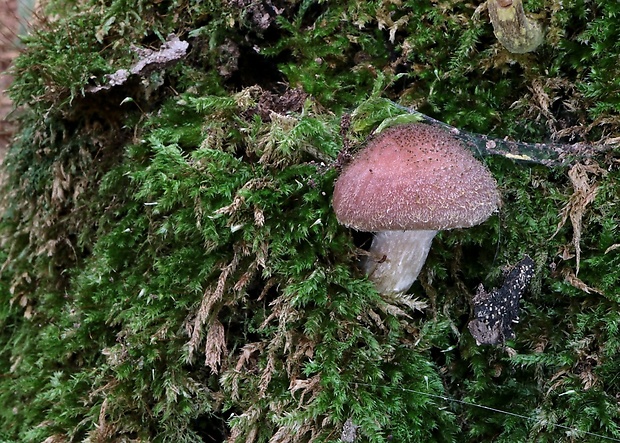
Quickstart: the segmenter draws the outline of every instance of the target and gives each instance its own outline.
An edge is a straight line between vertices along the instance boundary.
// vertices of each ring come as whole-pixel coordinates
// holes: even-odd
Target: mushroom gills
[[[374,236],[369,253],[363,264],[363,269],[374,284],[379,292],[383,294],[397,294],[406,292],[416,280],[425,262],[433,240],[438,231],[434,230],[410,230],[408,231],[385,231],[377,232]]]

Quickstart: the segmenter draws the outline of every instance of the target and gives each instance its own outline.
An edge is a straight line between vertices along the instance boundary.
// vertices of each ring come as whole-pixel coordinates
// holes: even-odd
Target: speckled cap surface
[[[333,207],[339,222],[346,226],[362,231],[415,230],[441,230],[474,226],[486,220],[498,208],[499,198],[496,182],[488,169],[471,154],[456,138],[444,131],[422,123],[413,123],[389,128],[373,138],[345,168],[336,182],[333,199]]]

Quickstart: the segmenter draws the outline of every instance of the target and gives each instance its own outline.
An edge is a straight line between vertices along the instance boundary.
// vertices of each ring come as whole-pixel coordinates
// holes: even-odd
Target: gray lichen
[[[132,66],[128,69],[120,69],[113,73],[106,76],[108,83],[105,85],[95,86],[88,89],[88,92],[94,93],[124,84],[132,74],[144,77],[157,70],[160,70],[176,62],[186,56],[189,47],[189,43],[179,39],[175,34],[170,34],[159,50],[155,51],[147,48],[141,48],[136,46],[132,46],[132,50],[139,56],[139,60]]]

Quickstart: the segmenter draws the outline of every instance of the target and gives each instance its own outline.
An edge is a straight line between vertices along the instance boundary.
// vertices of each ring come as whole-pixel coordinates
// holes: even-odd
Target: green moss
[[[466,3],[396,2],[50,2],[49,11],[59,14],[26,40],[26,50],[17,63],[12,94],[23,108],[19,132],[5,162],[0,285],[0,438],[4,441],[270,441],[338,441],[347,419],[358,426],[358,441],[569,441],[566,426],[582,441],[601,441],[585,431],[618,438],[618,269],[617,152],[591,159],[581,180],[596,197],[582,205],[568,170],[514,162],[500,156],[484,158],[500,185],[503,203],[500,212],[480,227],[439,233],[412,298],[382,299],[357,268],[358,247],[370,238],[339,226],[331,209],[331,195],[345,145],[354,152],[374,129],[411,118],[402,106],[410,106],[465,130],[531,141],[612,139],[618,135],[616,6],[603,2],[559,4],[552,0],[526,3],[526,11],[544,13],[547,40],[535,54],[511,55],[496,41],[487,16]],[[504,269],[528,254],[534,258],[537,272],[524,300],[515,339],[505,348],[477,347],[466,329],[476,286],[500,286]],[[90,92],[88,86],[105,84],[106,76],[141,59],[135,47],[158,49],[171,32],[190,43],[188,56],[144,78],[135,77],[109,90]],[[575,237],[581,250],[578,275]]]

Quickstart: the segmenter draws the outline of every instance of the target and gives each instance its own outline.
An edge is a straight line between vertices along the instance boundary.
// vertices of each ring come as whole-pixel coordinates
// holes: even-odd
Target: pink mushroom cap
[[[333,207],[339,222],[346,226],[362,231],[427,230],[440,230],[469,227],[482,223],[497,209],[500,200],[496,182],[488,169],[467,150],[460,141],[445,131],[422,123],[415,123],[390,127],[373,138],[345,168],[336,183],[333,198]]]

